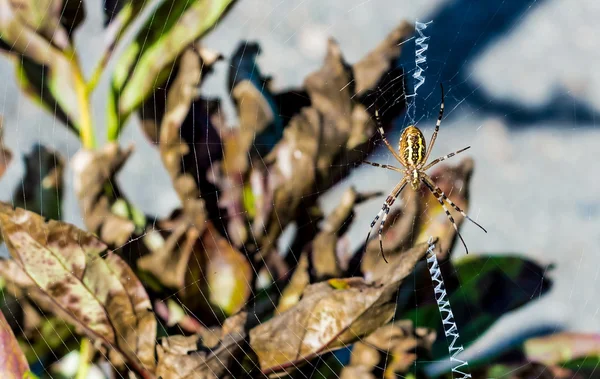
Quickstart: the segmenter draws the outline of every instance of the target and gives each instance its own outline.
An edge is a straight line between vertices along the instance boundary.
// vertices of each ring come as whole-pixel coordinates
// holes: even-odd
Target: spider
[[[385,262],[388,263],[383,251],[382,234],[383,228],[391,207],[398,196],[409,182],[415,192],[422,182],[430,190],[444,209],[448,219],[452,224],[468,255],[468,250],[455,222],[444,202],[445,201],[463,216],[487,233],[486,229],[472,219],[467,215],[435,185],[433,181],[425,172],[436,164],[467,150],[470,146],[436,159],[426,165],[428,159],[436,139],[444,112],[444,94],[443,87],[440,83],[442,97],[440,109],[435,129],[428,146],[426,146],[424,137],[420,129],[413,125],[406,128],[400,137],[398,151],[397,153],[386,139],[378,111],[375,111],[375,117],[379,132],[384,143],[403,168],[399,168],[389,165],[384,165],[367,161],[362,162],[373,166],[398,172],[404,175],[385,200],[381,209],[372,222],[367,237],[367,243],[377,221],[381,218],[378,234],[381,254]]]

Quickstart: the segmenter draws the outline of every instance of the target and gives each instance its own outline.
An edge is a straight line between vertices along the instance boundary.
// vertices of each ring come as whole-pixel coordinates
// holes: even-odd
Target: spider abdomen
[[[408,126],[403,132],[400,138],[399,145],[399,152],[405,166],[408,167],[414,167],[422,163],[426,153],[426,144],[422,133],[416,126]]]

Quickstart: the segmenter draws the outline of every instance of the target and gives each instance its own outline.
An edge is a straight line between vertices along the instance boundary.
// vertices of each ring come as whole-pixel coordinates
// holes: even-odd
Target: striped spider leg
[[[487,230],[478,223],[472,219],[460,208],[451,200],[450,200],[440,188],[436,186],[431,178],[425,173],[421,173],[422,177],[422,181],[430,191],[437,199],[440,204],[443,208],[445,212],[447,217],[452,224],[463,245],[465,248],[467,255],[468,253],[468,249],[466,244],[459,231],[454,219],[450,213],[444,202],[445,201],[463,216],[463,217],[471,222],[487,233]]]
[[[401,173],[403,177],[389,195],[373,221],[367,237],[368,241],[374,226],[381,217],[379,232],[380,249],[384,260],[388,262],[384,255],[382,240],[382,230],[391,207],[397,197],[408,183],[416,192],[422,183],[431,191],[445,211],[447,218],[453,226],[465,248],[468,254],[467,246],[459,231],[454,219],[446,206],[445,201],[455,210],[459,212],[467,219],[487,233],[485,229],[472,219],[439,189],[425,172],[436,164],[467,150],[470,146],[436,159],[426,165],[428,158],[435,143],[444,112],[444,93],[443,88],[440,84],[442,97],[439,114],[434,131],[429,143],[426,145],[424,137],[420,129],[413,125],[407,127],[403,132],[399,140],[398,152],[395,151],[385,137],[378,111],[375,111],[375,118],[378,130],[386,147],[391,151],[395,159],[401,164],[402,168],[365,161],[363,163]]]
[[[391,207],[399,194],[407,184],[406,178],[402,178],[389,195],[384,202],[382,207],[372,222],[366,240],[365,245],[369,239],[374,227],[379,219],[381,219],[378,232],[380,248],[381,253],[383,258],[386,263],[389,263],[386,258],[383,249],[382,234],[383,228]]]

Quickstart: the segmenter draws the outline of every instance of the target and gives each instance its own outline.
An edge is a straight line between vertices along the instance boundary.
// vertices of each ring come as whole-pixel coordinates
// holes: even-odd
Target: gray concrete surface
[[[514,25],[499,35],[478,54],[462,64],[463,81],[486,94],[484,103],[470,104],[471,95],[448,94],[452,105],[441,130],[433,155],[442,155],[467,145],[473,146],[468,154],[476,159],[476,167],[473,179],[471,211],[490,231],[487,235],[468,225],[462,230],[472,252],[492,253],[519,252],[543,262],[554,262],[557,268],[550,273],[555,285],[547,296],[507,316],[486,334],[486,338],[466,352],[474,355],[493,344],[494,336],[534,325],[554,325],[580,331],[600,331],[600,247],[600,182],[596,160],[600,147],[600,130],[594,120],[582,121],[577,103],[590,107],[593,114],[600,109],[600,74],[590,69],[597,66],[600,6],[594,1],[549,0],[527,3]],[[205,39],[208,46],[230,56],[241,39],[257,40],[264,49],[259,61],[262,72],[274,76],[276,87],[299,86],[304,77],[320,65],[327,36],[334,36],[338,40],[347,59],[352,62],[360,57],[402,19],[425,19],[440,8],[454,5],[457,0],[418,2],[408,0],[332,1],[240,0],[217,29]],[[77,139],[21,93],[16,86],[11,63],[0,58],[0,113],[4,116],[6,141],[17,157],[38,141],[59,150],[70,158],[78,148]],[[164,216],[178,204],[155,150],[146,143],[134,119],[123,133],[122,144],[134,143],[137,150],[118,179],[124,191],[146,213]],[[510,113],[488,112],[497,102],[512,100],[523,109],[544,106],[554,99],[574,109],[560,120],[537,120],[515,126],[510,123]],[[88,20],[76,37],[86,73],[90,71],[99,55],[101,42],[99,4],[87,0]],[[361,190],[387,190],[395,184],[396,178],[374,168],[357,169],[352,176],[323,197],[324,208],[330,210],[339,192],[353,183]],[[361,206],[351,230],[357,237],[352,243],[359,245],[382,198]],[[0,182],[0,199],[7,200],[24,171],[18,158]],[[109,76],[105,75],[93,100],[99,135],[102,142],[106,92]],[[226,64],[221,64],[203,88],[205,94],[225,97]],[[65,220],[83,225],[70,187],[65,200]],[[433,107],[420,123],[427,135],[431,133],[436,111]],[[457,39],[466,33],[478,34],[465,18],[463,27],[453,31]],[[389,156],[381,149],[374,153],[374,160],[387,163]],[[463,47],[457,43],[446,47],[449,51]],[[439,96],[430,90],[418,96]],[[399,130],[389,138],[398,138]]]

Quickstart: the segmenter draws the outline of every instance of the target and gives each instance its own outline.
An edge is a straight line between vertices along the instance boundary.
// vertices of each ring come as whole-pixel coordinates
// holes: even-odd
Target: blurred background
[[[230,58],[242,39],[261,44],[262,52],[258,59],[263,74],[272,75],[275,89],[301,86],[303,78],[321,66],[329,36],[338,41],[347,61],[355,62],[388,34],[401,20],[431,22],[424,33],[430,37],[424,83],[415,97],[415,118],[428,139],[432,132],[440,102],[439,82],[443,82],[446,90],[446,113],[432,156],[437,157],[470,145],[471,149],[465,153],[476,160],[471,187],[470,215],[488,229],[487,235],[466,223],[461,230],[472,254],[483,252],[490,254],[520,253],[544,264],[555,264],[546,274],[553,279],[552,290],[538,301],[533,301],[496,323],[483,338],[469,348],[466,357],[474,356],[486,349],[494,349],[494,335],[518,334],[539,328],[593,332],[600,331],[600,189],[600,178],[597,159],[600,148],[600,130],[595,119],[600,109],[600,51],[598,47],[600,3],[592,0],[511,0],[497,1],[465,0],[441,0],[421,2],[406,0],[239,0],[216,28],[202,43]],[[23,94],[16,84],[11,61],[0,59],[0,114],[4,116],[5,142],[16,157],[29,152],[38,141],[70,157],[80,148],[77,137]],[[118,177],[122,190],[144,213],[165,217],[179,204],[158,153],[142,134],[137,117],[132,117],[121,137],[121,145],[135,144],[135,152]],[[86,1],[87,18],[74,37],[87,76],[100,57],[102,41],[102,1]],[[324,210],[332,211],[342,191],[352,185],[361,190],[389,191],[399,179],[394,173],[366,166],[356,170],[321,199]],[[358,218],[350,227],[351,244],[360,245],[385,196],[359,205]],[[226,88],[227,60],[216,64],[214,74],[203,83],[202,95],[227,98],[230,88]],[[110,75],[104,75],[92,100],[100,146],[105,141],[103,125]],[[24,172],[22,160],[15,159],[0,182],[0,200],[9,201]],[[71,168],[67,171],[63,220],[84,227],[72,186]],[[415,68],[414,40],[405,43],[400,63],[408,70]],[[409,120],[400,116],[388,138],[394,145]],[[369,159],[382,163],[393,163],[386,149],[381,145]],[[233,105],[224,101],[228,124],[235,124]],[[461,246],[457,244],[454,257],[465,254]]]

